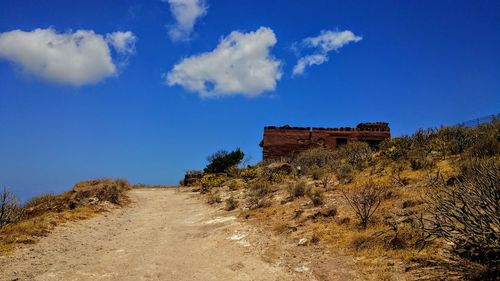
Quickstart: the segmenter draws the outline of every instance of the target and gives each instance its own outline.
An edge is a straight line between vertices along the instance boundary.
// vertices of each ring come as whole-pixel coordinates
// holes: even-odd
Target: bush
[[[303,152],[299,154],[293,162],[294,166],[301,166],[303,173],[311,173],[311,168],[317,167],[331,169],[335,168],[338,164],[338,156],[336,152],[322,148],[314,148]]]
[[[270,183],[281,183],[286,177],[287,173],[284,171],[274,169],[270,169],[266,167],[267,168],[264,168],[262,172],[262,176],[264,179]]]
[[[371,181],[368,184],[362,187],[349,190],[342,190],[342,194],[347,201],[349,205],[353,210],[355,214],[359,221],[360,228],[366,228],[369,221],[380,205],[383,199],[383,190],[375,185]]]
[[[405,168],[404,164],[400,163],[394,163],[391,168],[391,170],[390,177],[395,184],[397,184],[402,187],[406,186],[409,182],[409,178],[403,176],[403,172],[405,169]]]
[[[237,180],[234,179],[227,182],[226,183],[230,190],[234,191],[239,189],[243,187],[244,185],[245,184]]]
[[[225,209],[226,211],[230,211],[235,209],[237,208],[239,204],[238,200],[237,200],[232,196],[227,199],[226,198],[225,205],[226,203]]]
[[[500,142],[495,138],[491,136],[482,136],[478,141],[478,142],[471,147],[469,152],[471,156],[476,157],[489,157],[494,156],[500,154]]]
[[[265,181],[257,181],[249,185],[249,189],[251,197],[252,196],[261,198],[271,193],[271,187],[269,183]]]
[[[299,181],[289,185],[289,191],[290,195],[292,198],[296,198],[304,196],[307,190],[307,185],[305,181]]]
[[[415,171],[417,170],[434,167],[435,162],[431,159],[427,158],[423,153],[414,153],[409,157],[409,161],[411,169]]]
[[[270,205],[270,201],[265,197],[270,194],[272,191],[271,187],[267,181],[258,181],[249,185],[249,189],[248,204],[250,209],[254,209],[264,207],[266,207]]]
[[[56,196],[52,194],[44,194],[39,196],[34,197],[26,201],[26,203],[22,206],[23,210],[23,220],[35,217],[42,214],[50,211],[54,211],[59,212],[64,210],[67,206],[67,197],[65,200],[64,196]]]
[[[442,184],[430,193],[428,202],[432,225],[433,227],[428,231],[432,234],[441,237],[451,244],[455,253],[462,257],[481,263],[490,265],[500,263],[500,163],[495,159],[475,160],[463,165],[461,174],[455,185],[449,186]]]
[[[366,166],[372,155],[372,151],[368,144],[364,142],[353,142],[341,147],[339,153],[344,160],[345,158],[348,163],[357,168],[360,169],[364,168]]]
[[[446,239],[454,245],[455,252],[464,257],[488,264],[500,261],[500,233],[499,229],[500,223],[500,209],[498,202],[500,195],[500,165],[493,159],[480,161],[473,161],[463,167],[460,179],[455,186],[451,187],[442,185],[437,192],[430,194],[431,200],[429,201],[432,211],[434,225],[433,233]]]
[[[397,160],[406,158],[409,151],[411,147],[412,142],[409,136],[405,136],[389,139],[382,142],[381,146],[381,150],[382,154],[388,158],[393,160]]]
[[[243,169],[240,171],[240,175],[245,181],[249,181],[258,177],[258,173],[256,169],[254,168],[245,168],[247,169]]]
[[[21,209],[18,204],[18,198],[8,189],[5,187],[0,195],[0,228],[8,224],[16,222],[20,219],[22,214]]]
[[[324,193],[322,189],[318,188],[314,187],[316,188],[312,188],[308,193],[309,196],[314,206],[319,206],[323,205],[324,201],[324,197],[323,193]]]
[[[211,155],[206,158],[209,163],[204,170],[205,173],[221,173],[225,172],[230,168],[236,166],[240,164],[244,157],[244,154],[238,147],[235,151],[229,152],[222,150],[218,151]]]
[[[311,170],[311,175],[314,180],[320,180],[326,172],[325,169],[323,169],[317,166],[313,166],[310,170]]]
[[[410,137],[411,145],[411,150],[416,151],[424,152],[428,152],[429,150],[429,146],[434,138],[436,137],[436,130],[430,129],[425,130],[423,129],[419,129]]]
[[[353,171],[353,167],[349,164],[343,164],[339,166],[339,167],[336,171],[336,175],[338,179],[341,183],[351,183],[354,178]]]
[[[223,185],[225,181],[225,178],[214,174],[207,174],[203,176],[203,177],[200,181],[202,189],[202,193],[203,193],[207,192],[210,188],[217,187],[219,187]]]
[[[476,134],[474,132],[476,129],[466,127],[454,126],[448,127],[443,127],[437,130],[436,135],[433,139],[431,145],[432,148],[440,152],[444,159],[448,154],[458,154],[462,152],[466,149],[472,146],[477,140]]]
[[[120,191],[118,187],[113,185],[107,185],[109,186],[105,186],[99,190],[96,197],[101,201],[106,201],[110,202],[114,204],[119,204],[120,202]]]

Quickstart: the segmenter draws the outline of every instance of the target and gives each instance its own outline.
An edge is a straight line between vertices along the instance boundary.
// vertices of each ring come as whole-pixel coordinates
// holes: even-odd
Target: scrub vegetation
[[[108,210],[110,207],[123,205],[129,202],[125,192],[133,187],[126,180],[118,179],[99,179],[95,180],[83,181],[76,184],[71,190],[58,195],[48,194],[41,195],[30,199],[23,204],[19,204],[17,197],[8,189],[4,188],[0,195],[0,253],[10,252],[16,245],[35,243],[37,239],[46,235],[57,225],[69,221],[89,218],[100,212]]]
[[[495,120],[475,127],[454,126],[416,131],[411,135],[393,138],[382,143],[378,150],[372,150],[364,142],[350,143],[333,152],[317,147],[286,161],[260,163],[254,166],[238,168],[239,161],[230,162],[222,173],[208,173],[192,188],[210,196],[214,194],[228,199],[224,202],[211,199],[211,203],[223,209],[239,212],[245,221],[283,236],[288,241],[311,241],[302,243],[319,251],[344,249],[345,253],[354,256],[365,272],[375,278],[390,279],[406,278],[415,279],[442,279],[493,280],[500,274],[500,121]],[[301,173],[296,172],[296,166],[301,166]]]

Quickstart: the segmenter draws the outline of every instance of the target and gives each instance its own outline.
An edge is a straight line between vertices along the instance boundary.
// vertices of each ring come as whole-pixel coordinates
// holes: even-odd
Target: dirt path
[[[189,194],[176,192],[172,189],[140,189],[130,193],[133,202],[130,207],[115,210],[92,219],[69,224],[55,229],[49,236],[42,239],[36,244],[20,249],[8,257],[0,257],[0,280],[14,281],[70,280],[176,280],[309,280],[302,276],[289,272],[281,266],[263,261],[252,245],[249,231],[226,212],[217,211],[206,206]]]

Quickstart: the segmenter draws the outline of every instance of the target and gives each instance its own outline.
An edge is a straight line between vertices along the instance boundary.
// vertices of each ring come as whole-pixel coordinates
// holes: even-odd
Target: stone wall
[[[321,128],[299,127],[281,126],[283,127],[268,126],[264,128],[264,137],[260,144],[263,149],[263,160],[278,159],[285,157],[292,157],[305,150],[315,147],[323,147],[327,149],[335,149],[347,143],[357,141],[363,141],[369,143],[372,147],[377,147],[380,142],[390,137],[390,130],[387,123],[379,122],[374,123],[361,123],[355,128],[344,127],[338,128]]]

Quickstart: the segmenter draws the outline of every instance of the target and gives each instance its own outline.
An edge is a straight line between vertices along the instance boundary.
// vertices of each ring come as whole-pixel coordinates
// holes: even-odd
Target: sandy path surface
[[[88,220],[71,223],[57,228],[49,235],[35,244],[18,250],[8,257],[0,257],[0,280],[18,281],[65,280],[163,280],[305,280],[278,265],[265,262],[255,250],[251,243],[250,235],[245,228],[226,212],[218,211],[208,207],[189,194],[176,192],[172,189],[142,189],[129,192],[133,202],[130,207],[116,209]]]

